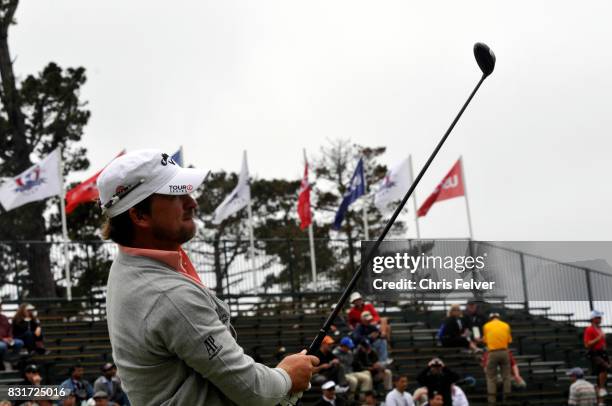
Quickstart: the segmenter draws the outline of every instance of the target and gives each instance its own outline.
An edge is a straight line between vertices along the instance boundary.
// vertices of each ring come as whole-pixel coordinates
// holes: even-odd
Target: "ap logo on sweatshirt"
[[[211,360],[220,352],[223,347],[223,345],[218,345],[215,341],[214,337],[210,334],[204,341],[205,345],[208,355],[208,359]]]

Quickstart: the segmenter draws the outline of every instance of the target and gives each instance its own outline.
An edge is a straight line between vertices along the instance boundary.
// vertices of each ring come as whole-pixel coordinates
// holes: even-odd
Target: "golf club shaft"
[[[437,145],[430,157],[417,176],[390,219],[387,223],[383,231],[374,244],[368,252],[366,258],[357,269],[332,312],[323,325],[315,338],[308,348],[308,354],[314,354],[318,352],[320,346],[330,327],[347,300],[354,288],[363,270],[363,267],[367,267],[372,260],[380,245],[384,239],[418,184],[436,156],[477,91],[487,76],[483,75],[442,138]]]

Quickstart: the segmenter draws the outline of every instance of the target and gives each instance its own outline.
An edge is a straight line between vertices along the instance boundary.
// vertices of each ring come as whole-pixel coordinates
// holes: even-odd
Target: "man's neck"
[[[181,245],[171,241],[162,241],[152,238],[147,238],[147,236],[142,237],[138,237],[133,240],[130,246],[133,248],[147,249],[169,251],[177,251],[180,249]]]

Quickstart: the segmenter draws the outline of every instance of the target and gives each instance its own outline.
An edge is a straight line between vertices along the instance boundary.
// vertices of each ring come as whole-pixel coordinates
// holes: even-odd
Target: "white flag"
[[[0,186],[0,202],[6,211],[8,211],[31,202],[45,199],[52,196],[62,194],[62,176],[60,172],[60,149],[58,148],[49,154],[45,159],[13,178],[5,178],[3,183]]]
[[[250,193],[249,176],[246,156],[246,152],[244,152],[242,166],[237,185],[234,189],[215,210],[212,220],[213,224],[220,224],[225,219],[237,212],[248,205],[250,200]]]
[[[409,159],[407,158],[387,172],[386,176],[384,178],[380,183],[375,195],[374,202],[379,211],[384,212],[388,211],[387,206],[394,202],[403,198],[410,186],[410,180],[411,176]]]

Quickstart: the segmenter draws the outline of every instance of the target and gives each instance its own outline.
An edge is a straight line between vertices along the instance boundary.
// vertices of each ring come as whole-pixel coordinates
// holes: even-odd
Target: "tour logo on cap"
[[[169,191],[172,193],[183,193],[181,194],[189,193],[194,190],[193,189],[193,185],[189,184],[185,185],[168,185]]]

